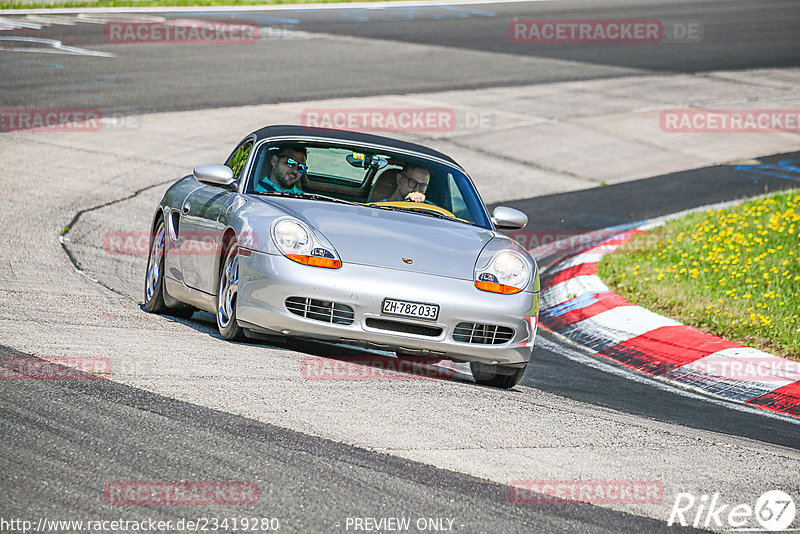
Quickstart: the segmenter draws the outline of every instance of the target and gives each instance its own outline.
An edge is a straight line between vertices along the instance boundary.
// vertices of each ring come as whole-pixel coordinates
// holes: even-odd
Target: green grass
[[[378,0],[102,0],[92,1],[69,0],[62,2],[24,2],[20,1],[0,2],[0,10],[7,9],[72,8],[101,7],[162,7],[166,8],[180,6],[236,6],[249,5],[256,6],[260,5],[295,4],[342,3],[360,1],[380,1]]]
[[[744,203],[732,208],[692,214],[637,236],[615,253],[605,256],[599,265],[599,274],[612,289],[631,302],[723,338],[800,361],[800,193],[794,191]]]

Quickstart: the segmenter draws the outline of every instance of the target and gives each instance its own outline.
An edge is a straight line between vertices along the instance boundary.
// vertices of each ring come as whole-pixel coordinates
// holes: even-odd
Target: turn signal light
[[[336,269],[340,268],[342,264],[340,260],[330,258],[306,255],[287,254],[286,257],[298,263],[311,266],[327,268],[332,269]]]
[[[521,289],[516,287],[493,282],[477,280],[474,283],[477,288],[484,291],[502,294],[514,294],[522,291]]]

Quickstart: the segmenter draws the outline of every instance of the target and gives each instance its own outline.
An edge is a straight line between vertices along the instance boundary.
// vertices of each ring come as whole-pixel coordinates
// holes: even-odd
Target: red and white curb
[[[615,361],[653,377],[719,397],[795,417],[800,417],[800,363],[782,358],[710,335],[630,303],[609,289],[597,275],[598,264],[602,258],[641,231],[636,229],[615,235],[552,266],[542,276],[540,323],[569,340],[587,348],[599,356]]]

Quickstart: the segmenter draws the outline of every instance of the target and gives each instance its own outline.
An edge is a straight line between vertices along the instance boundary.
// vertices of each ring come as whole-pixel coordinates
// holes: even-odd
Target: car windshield
[[[492,228],[485,209],[473,185],[463,172],[454,167],[424,158],[386,151],[377,151],[356,146],[327,145],[299,142],[264,143],[256,154],[246,189],[247,194],[302,196],[314,200],[335,200],[352,202],[379,209],[400,210],[421,215],[449,219],[486,228]]]

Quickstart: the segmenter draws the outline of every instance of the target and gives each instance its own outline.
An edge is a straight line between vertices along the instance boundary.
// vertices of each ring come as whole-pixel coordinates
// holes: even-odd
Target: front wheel
[[[144,306],[146,311],[150,313],[164,313],[167,309],[163,294],[164,288],[163,272],[164,268],[165,238],[165,227],[163,218],[158,221],[155,232],[150,237],[150,243],[148,261],[146,273],[144,297],[145,299]]]
[[[477,362],[470,362],[471,371],[474,379],[477,383],[482,385],[506,389],[512,388],[520,382],[525,372],[527,365],[520,367],[501,365],[494,365]]]
[[[164,277],[164,271],[166,248],[166,235],[164,221],[160,219],[154,232],[151,236],[147,267],[145,280],[144,303],[145,310],[150,313],[170,315],[181,318],[188,318],[192,316],[195,308],[185,305],[169,307],[165,298]]]
[[[219,285],[217,297],[217,310],[216,315],[218,330],[224,339],[233,341],[242,338],[243,329],[237,324],[236,313],[239,284],[238,253],[238,249],[234,244],[227,253],[219,279]]]

